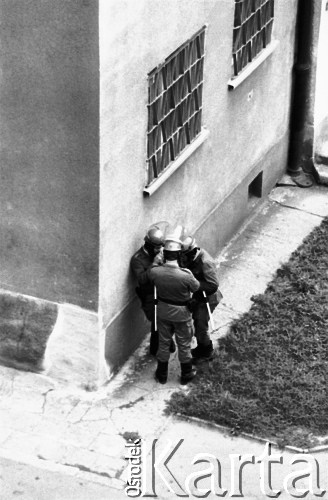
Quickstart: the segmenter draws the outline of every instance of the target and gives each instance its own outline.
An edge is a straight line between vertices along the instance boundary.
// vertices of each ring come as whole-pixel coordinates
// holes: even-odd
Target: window
[[[274,15],[274,0],[235,0],[235,10],[233,36],[233,70],[234,76],[237,76],[249,63],[253,61],[260,52],[270,44],[271,40]]]
[[[148,121],[147,144],[148,179],[148,185],[158,178],[181,154],[194,140],[202,131],[202,105],[205,35],[205,26],[173,53],[160,65],[153,70],[148,76]]]

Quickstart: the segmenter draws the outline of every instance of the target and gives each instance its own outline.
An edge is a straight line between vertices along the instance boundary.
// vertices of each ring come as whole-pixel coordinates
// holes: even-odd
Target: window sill
[[[233,90],[239,86],[246,79],[270,56],[272,54],[279,44],[279,40],[275,40],[270,43],[270,45],[266,48],[250,63],[246,67],[238,76],[231,78],[228,82],[228,89]]]
[[[148,186],[144,188],[143,192],[145,196],[150,196],[159,189],[162,184],[180,167],[207,138],[209,135],[209,131],[203,127],[201,132],[194,140],[169,167],[165,170]]]

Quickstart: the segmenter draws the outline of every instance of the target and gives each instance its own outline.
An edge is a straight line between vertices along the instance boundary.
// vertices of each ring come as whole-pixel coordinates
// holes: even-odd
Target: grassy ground
[[[253,297],[253,304],[249,312],[234,323],[228,336],[220,341],[218,355],[210,365],[200,367],[198,379],[191,385],[191,391],[187,394],[175,392],[168,404],[168,411],[201,418],[230,427],[235,434],[242,431],[274,439],[282,445],[311,446],[317,443],[315,436],[328,435],[328,399],[327,395],[328,367],[328,218],[306,238],[301,246],[292,255],[288,263],[279,269],[264,294]]]

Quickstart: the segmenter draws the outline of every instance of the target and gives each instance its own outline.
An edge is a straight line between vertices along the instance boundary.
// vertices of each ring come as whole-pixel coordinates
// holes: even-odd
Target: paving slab
[[[269,198],[284,207],[290,207],[298,210],[303,213],[305,212],[322,217],[328,216],[328,204],[327,187],[325,186],[315,185],[308,189],[277,187],[270,193]],[[304,218],[300,214],[300,218]]]
[[[29,464],[22,455],[18,461],[17,456],[13,457],[9,455],[0,458],[0,485],[1,497],[5,500],[15,500],[20,497],[23,500],[91,500],[105,500],[109,499],[118,500],[122,500],[127,498],[124,492],[124,482],[115,478],[111,478],[104,476],[92,474],[74,467],[69,467],[47,461],[34,459]]]

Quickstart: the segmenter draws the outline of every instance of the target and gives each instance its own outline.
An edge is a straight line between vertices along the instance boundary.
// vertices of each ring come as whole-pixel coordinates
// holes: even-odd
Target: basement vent
[[[249,200],[255,198],[261,198],[262,196],[262,190],[263,176],[263,172],[260,172],[249,185],[248,188],[248,196]]]

